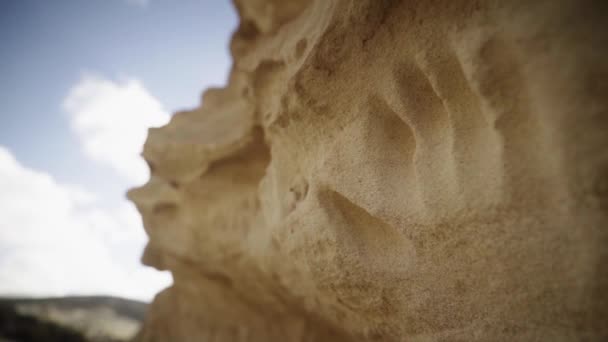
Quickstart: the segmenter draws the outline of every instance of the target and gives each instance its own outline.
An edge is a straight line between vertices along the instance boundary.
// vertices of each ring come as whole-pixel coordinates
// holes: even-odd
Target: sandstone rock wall
[[[172,272],[175,285],[156,296],[139,339],[143,341],[586,341],[608,339],[608,30],[608,7],[604,1],[548,0],[477,1],[317,0],[312,1],[236,0],[241,22],[230,43],[234,63],[227,87],[205,91],[200,109],[175,114],[168,126],[151,130],[143,154],[153,172],[148,184],[129,193],[142,215],[150,240],[143,259],[146,264]]]

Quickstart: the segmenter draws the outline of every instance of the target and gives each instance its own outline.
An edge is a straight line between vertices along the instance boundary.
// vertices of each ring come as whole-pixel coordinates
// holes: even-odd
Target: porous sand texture
[[[156,296],[138,339],[145,341],[608,341],[608,1],[551,0],[419,1],[347,0],[239,0],[235,2],[241,19],[230,45],[234,63],[227,87],[205,91],[200,109],[177,113],[166,127],[151,130],[143,154],[153,172],[149,183],[129,193],[142,214],[150,240],[143,259],[146,264],[172,272],[176,284]]]

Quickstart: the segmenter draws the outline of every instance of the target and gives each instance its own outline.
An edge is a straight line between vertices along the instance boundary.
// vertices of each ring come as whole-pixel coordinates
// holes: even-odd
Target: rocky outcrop
[[[150,240],[142,261],[173,274],[175,284],[156,297],[139,338],[143,341],[586,341],[608,339],[608,96],[608,7],[601,1],[552,0],[464,1],[317,0],[313,1],[243,0],[235,2],[242,21],[231,42],[234,64],[227,87],[205,91],[200,109],[175,114],[168,126],[150,130],[143,155],[151,167],[151,181],[128,194],[142,214]]]
[[[38,341],[53,342],[87,341],[92,342],[112,342],[131,341],[137,332],[143,319],[146,308],[146,303],[113,297],[57,297],[55,298],[0,298],[0,342],[18,341],[23,342],[34,342]]]

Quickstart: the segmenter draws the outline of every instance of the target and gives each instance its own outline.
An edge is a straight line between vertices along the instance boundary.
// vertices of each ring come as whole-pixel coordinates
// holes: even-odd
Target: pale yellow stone
[[[235,1],[242,21],[230,44],[234,62],[228,87],[206,91],[200,109],[176,114],[167,126],[151,131],[143,154],[153,170],[150,183],[129,193],[142,214],[150,240],[143,261],[173,273],[175,284],[156,297],[139,338],[143,341],[599,341],[608,339],[608,6],[602,1],[552,0],[423,1],[341,0],[287,1],[273,0]]]

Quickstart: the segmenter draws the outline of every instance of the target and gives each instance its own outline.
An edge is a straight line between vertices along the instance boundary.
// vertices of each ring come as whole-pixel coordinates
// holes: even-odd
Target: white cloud
[[[87,157],[111,167],[128,180],[137,183],[143,183],[148,177],[147,167],[139,155],[146,137],[148,128],[162,125],[167,123],[170,117],[164,109],[160,102],[150,94],[138,80],[128,79],[116,82],[97,76],[87,75],[71,89],[63,104],[64,108],[69,114],[71,127],[82,143],[84,151]]]
[[[133,207],[126,201],[119,203],[116,208],[106,209],[97,205],[96,197],[84,189],[71,185],[60,184],[48,174],[22,166],[6,148],[0,146],[0,222],[0,294],[33,295],[106,294],[150,300],[154,294],[170,283],[170,275],[140,265],[138,259],[146,239],[138,215]]]
[[[139,215],[131,203],[122,198],[111,208],[102,205],[104,199],[80,186],[59,183],[47,173],[25,167],[19,163],[10,151],[0,145],[0,241],[0,294],[39,296],[79,294],[104,294],[149,300],[160,290],[171,283],[170,274],[144,267],[139,261],[146,239]],[[110,167],[129,182],[143,183],[148,177],[147,167],[139,155],[146,137],[148,128],[165,124],[170,119],[161,103],[150,94],[138,80],[126,79],[115,82],[99,76],[86,75],[69,92],[62,105],[69,115],[69,124],[81,143],[84,154],[92,160]]]

